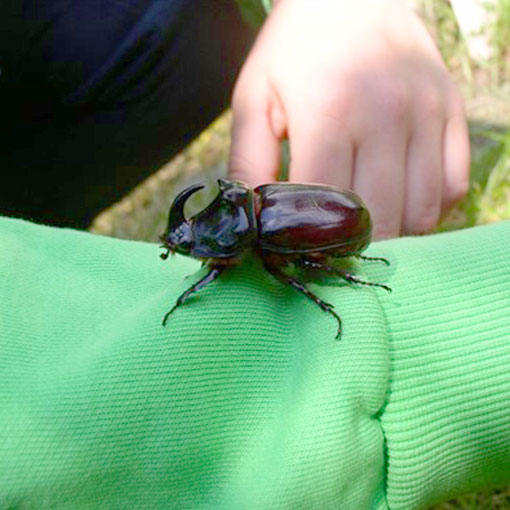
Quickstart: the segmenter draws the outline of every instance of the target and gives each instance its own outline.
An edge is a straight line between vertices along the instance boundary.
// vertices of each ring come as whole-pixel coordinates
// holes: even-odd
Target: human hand
[[[441,215],[465,194],[468,186],[469,144],[462,100],[432,40],[422,23],[403,0],[340,2],[336,0],[280,0],[275,6],[240,74],[233,97],[234,122],[230,163],[230,177],[255,185],[276,179],[279,168],[281,139],[289,137],[291,160],[289,175],[291,181],[324,183],[352,189],[363,197],[374,218],[374,238],[426,232],[435,227]]]

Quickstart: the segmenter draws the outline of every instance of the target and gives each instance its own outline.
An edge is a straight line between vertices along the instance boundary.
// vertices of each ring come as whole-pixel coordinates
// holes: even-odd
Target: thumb
[[[242,181],[252,187],[275,180],[278,174],[280,161],[280,138],[273,128],[271,114],[272,108],[267,91],[256,92],[252,83],[244,81],[239,83],[234,93],[233,102],[233,116],[232,139],[228,172],[229,178]]]

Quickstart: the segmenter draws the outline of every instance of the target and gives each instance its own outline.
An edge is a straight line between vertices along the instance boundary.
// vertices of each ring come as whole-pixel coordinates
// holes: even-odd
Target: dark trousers
[[[0,137],[0,213],[60,225],[85,228],[98,212],[121,197],[180,150],[227,106],[238,70],[254,38],[254,32],[242,21],[234,0],[0,0],[0,122],[3,127]]]

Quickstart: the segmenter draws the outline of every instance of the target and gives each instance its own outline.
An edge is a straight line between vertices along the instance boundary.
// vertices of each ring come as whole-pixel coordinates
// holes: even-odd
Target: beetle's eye
[[[175,233],[177,240],[180,243],[186,240],[186,233],[184,227],[183,229],[183,225],[181,225],[177,230]]]
[[[188,223],[182,223],[177,227],[170,232],[168,236],[168,240],[169,244],[177,250],[181,252],[187,253],[191,250],[192,240],[191,231],[190,227]]]

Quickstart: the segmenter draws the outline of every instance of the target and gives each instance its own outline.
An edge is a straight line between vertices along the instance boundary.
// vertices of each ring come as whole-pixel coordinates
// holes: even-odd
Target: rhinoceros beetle
[[[369,212],[359,197],[352,192],[338,189],[330,186],[287,183],[281,182],[263,185],[252,190],[243,183],[218,179],[219,193],[210,205],[189,219],[184,217],[184,206],[189,197],[201,189],[203,185],[193,185],[181,192],[175,199],[170,209],[167,230],[161,237],[166,253],[161,254],[162,260],[175,252],[201,259],[210,268],[206,275],[182,294],[163,319],[164,326],[170,315],[192,295],[216,279],[226,268],[240,263],[243,255],[250,248],[260,257],[267,271],[281,281],[290,285],[316,303],[323,310],[334,316],[338,322],[337,339],[341,334],[341,320],[331,304],[326,303],[313,293],[300,281],[284,270],[291,264],[303,270],[321,271],[339,276],[348,282],[379,287],[391,291],[386,285],[361,280],[349,272],[329,264],[330,259],[354,256],[366,260],[377,260],[389,264],[387,259],[361,256],[361,252],[370,244],[372,226]]]

